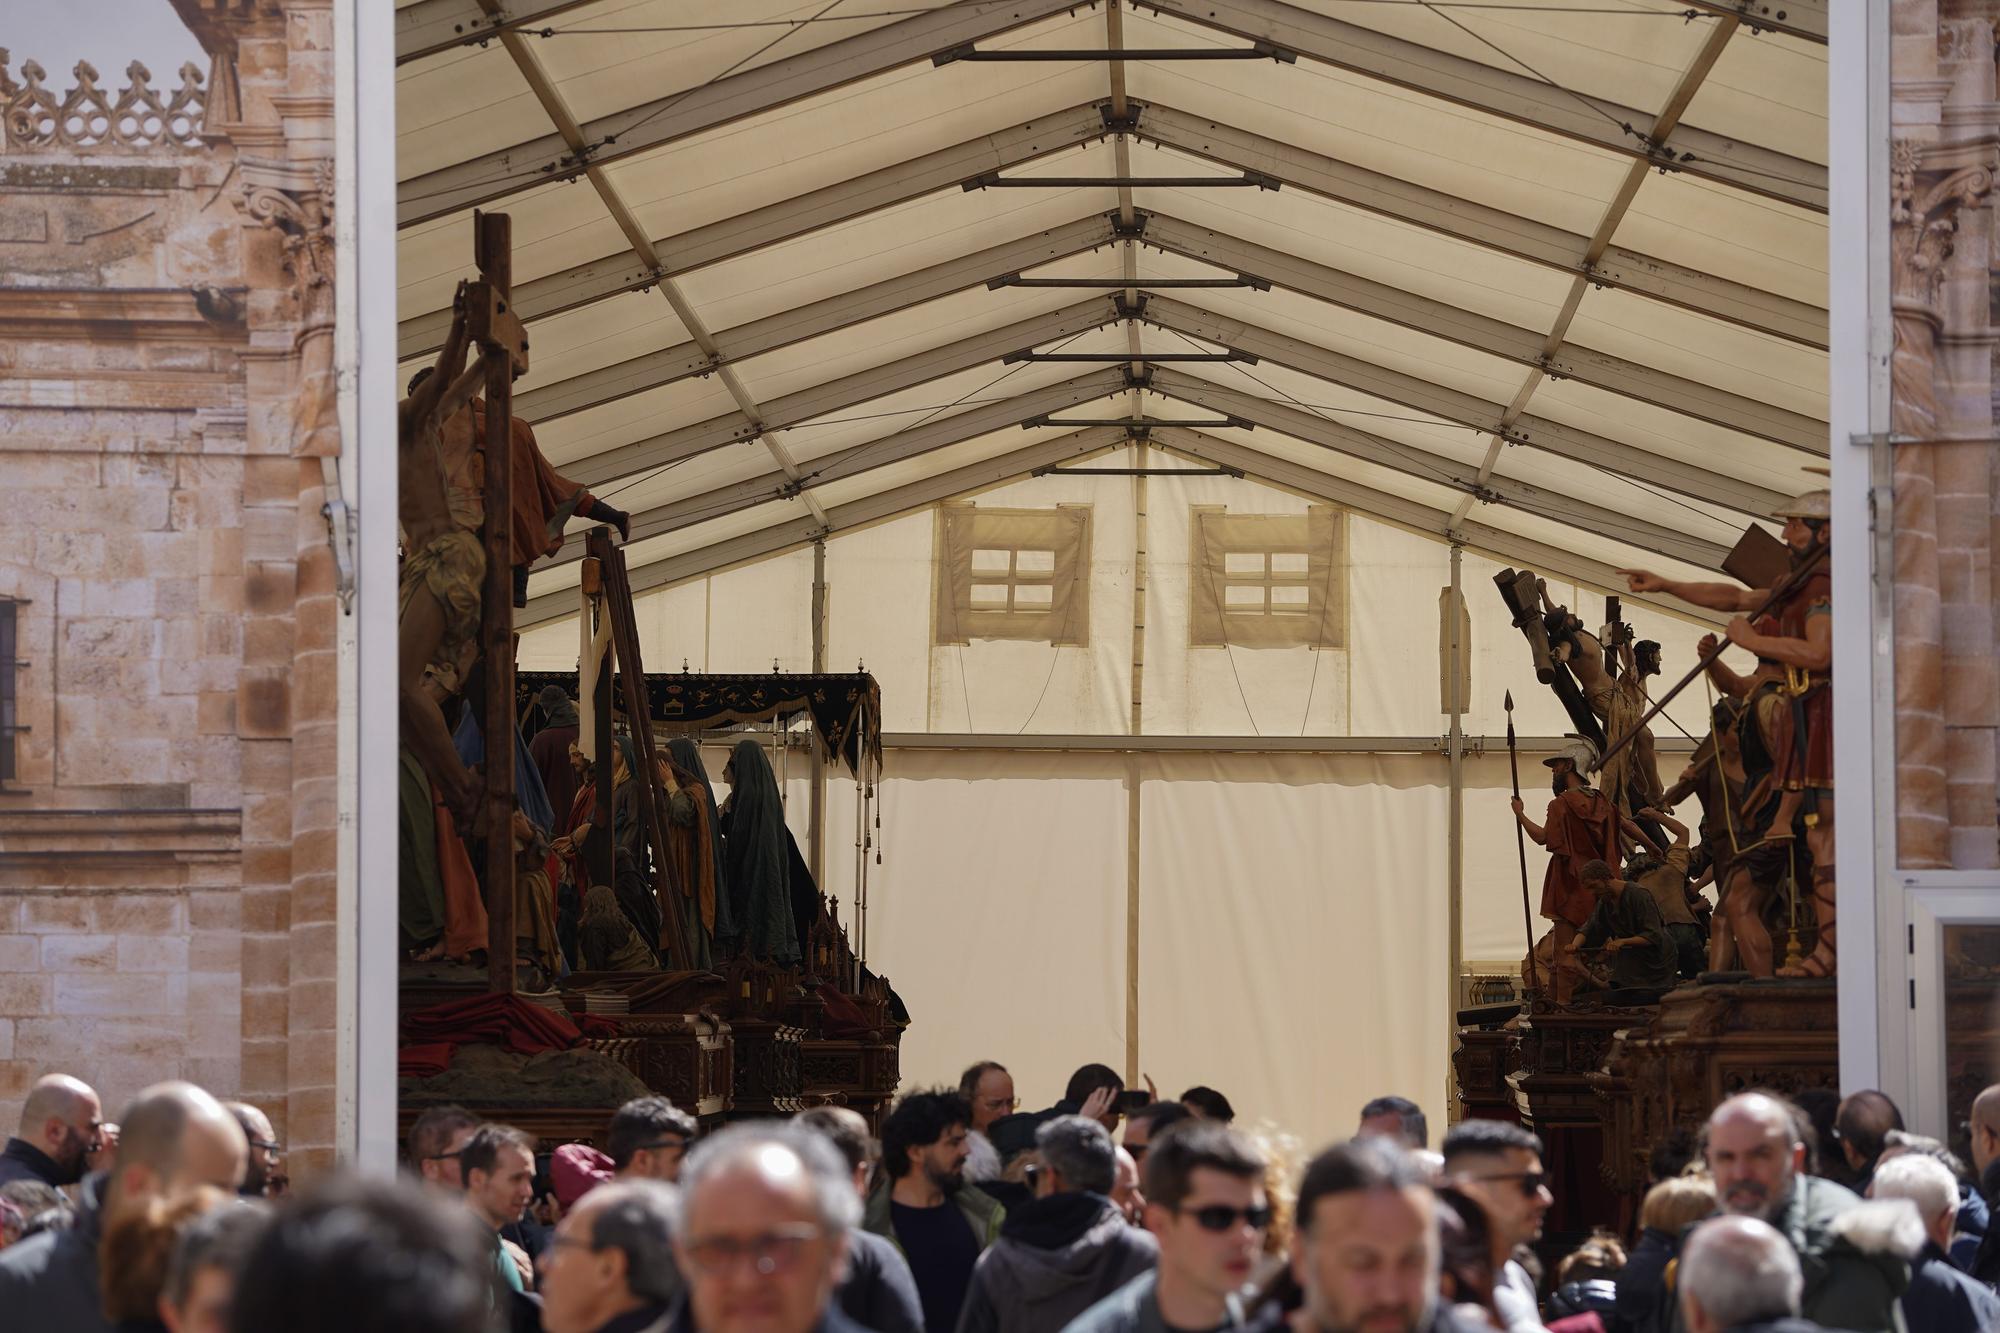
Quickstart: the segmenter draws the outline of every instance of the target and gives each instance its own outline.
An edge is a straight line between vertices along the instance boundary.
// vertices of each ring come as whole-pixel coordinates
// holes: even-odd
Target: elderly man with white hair
[[[1677,1286],[1681,1314],[1688,1333],[1807,1333],[1822,1327],[1799,1318],[1803,1280],[1798,1256],[1787,1239],[1771,1226],[1753,1217],[1722,1216],[1703,1223],[1692,1233],[1679,1260]]]
[[[1913,1263],[1912,1282],[1900,1301],[1907,1327],[1927,1333],[1979,1333],[2000,1328],[2000,1296],[1975,1279],[1954,1267],[1947,1256],[1960,1203],[1957,1181],[1949,1169],[1932,1157],[1915,1153],[1893,1156],[1878,1163],[1869,1194],[1877,1200],[1906,1200],[1913,1206],[1924,1231],[1924,1242]]]
[[[1752,1092],[1727,1099],[1712,1113],[1707,1126],[1706,1157],[1722,1212],[1741,1218],[1753,1218],[1776,1230],[1794,1251],[1803,1277],[1801,1313],[1829,1328],[1885,1331],[1901,1329],[1896,1301],[1908,1283],[1908,1263],[1892,1233],[1867,1216],[1848,1218],[1861,1201],[1844,1187],[1804,1172],[1806,1152],[1790,1108],[1772,1095]]]
[[[863,1209],[845,1161],[823,1135],[802,1125],[766,1122],[735,1125],[699,1142],[682,1169],[673,1247],[687,1284],[688,1298],[673,1325],[673,1333],[864,1333],[831,1301]]]

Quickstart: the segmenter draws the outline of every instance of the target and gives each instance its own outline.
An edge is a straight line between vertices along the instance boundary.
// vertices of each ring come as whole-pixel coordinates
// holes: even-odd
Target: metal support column
[[[824,824],[826,765],[822,746],[815,739],[811,744],[812,761],[808,861],[814,883],[824,893]],[[821,535],[813,541],[813,580],[811,602],[812,670],[816,675],[826,672],[827,598],[825,536]],[[851,928],[858,930],[858,923],[851,923]]]
[[[1448,1001],[1445,1013],[1447,1030],[1446,1069],[1447,1107],[1456,1106],[1455,1076],[1450,1057],[1456,1046],[1460,977],[1463,967],[1463,809],[1465,737],[1463,731],[1463,666],[1466,647],[1462,640],[1461,545],[1454,541],[1450,548],[1450,595],[1446,618],[1445,670],[1447,703],[1450,716],[1447,743],[1448,768]]]

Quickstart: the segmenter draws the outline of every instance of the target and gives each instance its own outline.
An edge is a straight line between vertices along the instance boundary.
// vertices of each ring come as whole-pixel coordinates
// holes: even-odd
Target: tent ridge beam
[[[1074,8],[1077,0],[1014,0],[1009,5],[950,4],[583,123],[584,150],[573,150],[559,134],[545,135],[402,181],[398,190],[398,227],[406,227],[577,175],[586,168],[657,149],[680,140],[927,59],[939,52],[1026,26]]]
[[[969,174],[1018,165],[1091,142],[1103,134],[1102,103],[1092,102],[1073,106],[843,181],[654,241],[655,252],[666,257],[662,266],[649,264],[632,248],[516,284],[515,313],[528,322],[556,315],[816,232],[934,193],[958,187]],[[431,354],[440,348],[451,323],[450,309],[442,307],[398,322],[399,360]]]

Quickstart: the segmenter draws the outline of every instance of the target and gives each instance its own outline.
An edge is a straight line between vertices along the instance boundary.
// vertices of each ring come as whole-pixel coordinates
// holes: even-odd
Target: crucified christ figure
[[[459,690],[478,650],[485,554],[478,532],[455,521],[448,498],[452,469],[443,444],[443,424],[465,406],[485,376],[478,361],[468,368],[463,282],[455,298],[452,327],[433,369],[399,405],[399,520],[405,547],[399,578],[399,678],[401,735],[462,829],[474,827],[478,793],[475,780],[456,753],[438,701]]]

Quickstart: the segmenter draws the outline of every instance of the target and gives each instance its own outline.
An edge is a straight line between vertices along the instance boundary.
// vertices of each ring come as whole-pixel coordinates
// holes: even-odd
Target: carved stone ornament
[[[307,315],[315,305],[325,303],[330,309],[332,276],[333,164],[326,159],[307,166],[284,162],[274,162],[245,156],[238,161],[241,183],[233,202],[251,222],[277,229],[284,237],[285,261],[302,304],[301,315]]]
[[[0,104],[5,105],[0,142],[8,153],[40,151],[141,151],[163,146],[200,148],[207,98],[201,71],[191,63],[180,66],[181,86],[168,100],[151,87],[151,71],[136,59],[126,67],[127,87],[113,99],[99,85],[99,72],[86,60],[74,66],[75,85],[61,101],[44,83],[47,71],[33,59],[21,66],[22,83],[16,83],[7,71],[11,55],[0,47]]]
[[[1960,208],[1975,203],[1993,188],[1993,172],[1986,166],[1969,166],[1946,172],[1924,170],[1922,145],[1912,139],[1897,139],[1892,148],[1891,216],[1892,291],[1897,300],[1913,300],[1926,307],[1935,306],[1942,281],[1945,261],[1953,252]]]

